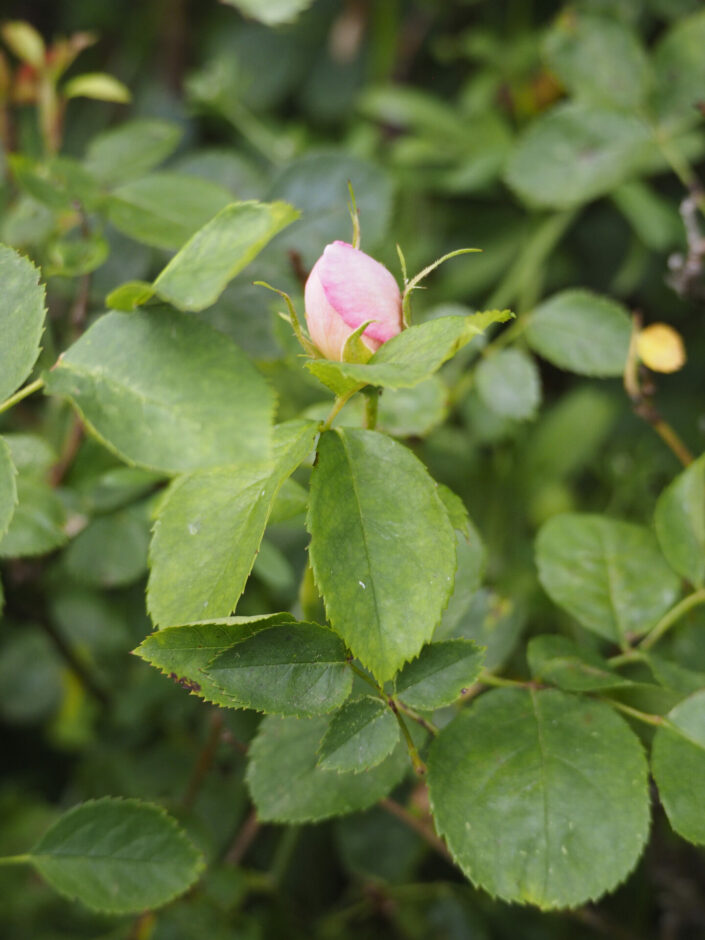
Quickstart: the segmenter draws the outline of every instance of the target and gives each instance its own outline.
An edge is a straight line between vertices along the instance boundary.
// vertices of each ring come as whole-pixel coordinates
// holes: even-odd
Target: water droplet
[[[189,522],[188,527],[189,534],[194,535],[198,533],[199,529],[199,525],[196,523],[190,523]]]
[[[366,589],[366,586],[364,582],[360,581],[358,581],[358,584],[364,589]]]

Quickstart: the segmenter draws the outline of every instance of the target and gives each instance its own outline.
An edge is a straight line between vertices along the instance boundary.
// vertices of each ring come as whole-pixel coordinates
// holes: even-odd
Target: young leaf
[[[677,476],[661,494],[657,502],[654,519],[656,533],[662,550],[668,561],[675,571],[696,586],[702,586],[705,581],[705,455],[702,455]]]
[[[597,654],[587,649],[580,648],[566,636],[542,635],[531,639],[528,644],[527,657],[532,674],[535,678],[549,682],[566,691],[586,692],[630,686],[634,683],[611,670],[606,661]]]
[[[208,678],[243,706],[272,714],[305,717],[327,713],[339,707],[349,695],[352,687],[352,674],[346,663],[346,650],[341,640],[329,630],[312,623],[281,624],[264,629],[234,645],[211,660],[206,669]]]
[[[97,100],[121,103],[128,103],[131,98],[129,89],[115,77],[105,73],[96,72],[79,75],[72,78],[64,84],[61,90],[63,95],[68,99],[79,97],[85,97]]]
[[[530,316],[526,334],[527,341],[533,350],[554,365],[582,375],[597,376],[621,375],[625,368],[631,333],[631,323],[627,312],[622,305],[584,290],[573,289],[560,292],[538,306]]]
[[[120,232],[137,241],[150,246],[167,250],[177,250],[213,217],[233,201],[229,191],[215,183],[185,174],[164,171],[150,174],[128,182],[115,189],[107,199],[106,208],[108,219]]]
[[[471,315],[442,317],[408,328],[382,345],[367,364],[341,363],[324,360],[313,360],[306,363],[308,369],[321,381],[339,395],[367,384],[391,388],[405,388],[414,386],[434,373],[464,346],[493,323],[505,322],[513,315],[508,311],[487,311]]]
[[[63,567],[77,582],[105,588],[112,588],[132,583],[146,573],[149,541],[149,525],[148,506],[143,502],[133,504],[116,512],[96,517],[75,537],[65,551],[62,560]]]
[[[534,417],[541,401],[541,390],[540,377],[535,361],[531,356],[519,349],[504,349],[480,361],[476,371],[476,382],[479,395],[484,404],[494,412],[504,417],[520,420],[526,420]]]
[[[651,762],[653,775],[658,787],[660,798],[673,829],[684,838],[697,844],[705,844],[705,789],[702,784],[705,777],[705,691],[700,691],[681,702],[668,715],[668,724],[658,728],[654,737]]]
[[[273,460],[253,461],[184,476],[175,481],[160,509],[150,550],[151,571],[147,596],[148,609],[156,625],[165,626],[207,618],[227,616],[235,607],[250,573],[277,493],[281,485],[311,450],[316,432],[315,424],[297,421],[278,426],[275,433]]]
[[[122,123],[118,126],[93,137],[87,148],[84,163],[87,170],[102,183],[116,185],[137,177],[143,176],[167,158],[176,148],[182,135],[182,130],[178,124],[164,120],[139,118]]]
[[[454,532],[433,482],[422,464],[404,447],[378,432],[343,429],[324,433],[319,441],[317,466],[313,473],[308,521],[311,536],[310,555],[316,582],[323,596],[332,625],[360,661],[381,681],[386,681],[432,637],[452,589],[456,561]]]
[[[4,438],[0,437],[0,542],[7,531],[11,521],[17,503],[16,470],[12,458],[10,448]]]
[[[152,284],[141,281],[129,281],[113,290],[106,298],[106,306],[110,309],[120,311],[130,312],[143,305],[153,297],[155,292]]]
[[[505,901],[535,904],[544,910],[581,905],[616,887],[634,868],[647,838],[649,825],[649,795],[646,762],[640,742],[623,719],[604,704],[552,690],[540,691],[501,689],[486,693],[442,730],[433,743],[428,758],[428,780],[432,810],[438,828],[463,871],[473,883]]]
[[[396,679],[396,693],[403,703],[417,709],[430,711],[441,707],[450,705],[458,699],[460,695],[476,681],[481,671],[485,652],[472,641],[461,639],[454,639],[429,644],[421,652],[419,657],[406,665]]]
[[[541,583],[553,601],[571,613],[583,626],[612,641],[624,644],[629,636],[638,636],[647,632],[676,600],[680,587],[679,580],[666,563],[651,532],[644,527],[595,515],[566,513],[551,518],[539,531],[536,542],[536,559]]]
[[[185,891],[193,884],[204,865],[203,857],[176,822],[160,807],[130,799],[104,798],[79,805],[62,816],[37,843],[30,854],[30,861],[44,878],[58,891],[70,899],[78,899],[92,909],[111,914],[135,913],[161,906]]]
[[[214,657],[258,631],[274,624],[291,622],[291,614],[273,614],[247,617],[225,618],[219,621],[188,624],[167,628],[149,635],[133,652],[191,692],[218,706],[238,708],[243,707],[238,700],[227,694],[210,679],[205,671],[208,664]]]
[[[380,699],[372,696],[366,696],[345,704],[333,717],[320,745],[318,765],[322,770],[335,771],[342,773],[360,773],[377,766],[392,752],[399,740],[399,725],[390,707]]]
[[[364,773],[338,773],[317,766],[319,748],[331,721],[325,717],[303,719],[266,716],[251,747],[246,779],[260,820],[266,822],[281,822],[296,823],[315,822],[368,808],[383,798],[400,782],[409,766],[406,750],[401,744],[380,764]]]
[[[15,20],[4,23],[0,31],[2,38],[7,46],[19,59],[38,70],[45,64],[46,47],[42,38],[35,28],[25,21]]]
[[[5,245],[0,245],[0,282],[2,286],[2,302],[0,312],[0,403],[12,394],[29,374],[38,356],[40,349],[39,343],[43,328],[45,313],[45,289],[39,282],[39,272],[30,261]]]
[[[50,392],[69,396],[91,428],[118,456],[147,468],[176,472],[267,458],[274,398],[266,381],[237,346],[224,336],[192,317],[170,310],[157,308],[130,314],[110,313],[100,318],[61,358],[46,379]]]
[[[274,236],[298,217],[299,212],[285,203],[277,202],[269,204],[251,201],[231,204],[222,210],[196,233],[159,274],[154,283],[155,293],[181,310],[200,311],[213,305],[227,285],[245,266],[249,264]]]

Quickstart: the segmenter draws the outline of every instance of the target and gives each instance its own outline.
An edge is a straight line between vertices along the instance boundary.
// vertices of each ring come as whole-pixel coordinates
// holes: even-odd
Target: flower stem
[[[369,430],[374,430],[377,424],[378,414],[379,393],[377,389],[372,389],[369,393],[365,395],[365,428]]]
[[[662,716],[645,713],[637,709],[616,700],[608,698],[602,698],[603,701],[627,715],[643,723],[658,727],[670,724],[668,720]]]
[[[400,729],[404,738],[415,773],[420,777],[424,777],[427,773],[427,769],[425,764],[422,760],[414,743],[408,728],[400,712],[397,702],[391,697],[388,702],[399,724]]]
[[[44,380],[40,378],[25,386],[19,390],[0,404],[0,413],[7,411],[15,405],[44,386]]]
[[[332,409],[321,427],[321,431],[329,430],[330,429],[335,418],[349,400],[360,388],[356,388],[351,391],[343,395],[337,397]]]

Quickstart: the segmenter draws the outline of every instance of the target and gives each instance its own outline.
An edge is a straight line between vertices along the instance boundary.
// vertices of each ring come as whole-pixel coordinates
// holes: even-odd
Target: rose
[[[362,342],[373,352],[402,330],[402,298],[397,282],[388,269],[365,253],[342,241],[336,241],[326,247],[311,271],[305,286],[305,315],[311,339],[322,355],[331,360],[341,361],[346,341],[350,335],[367,321],[372,321],[361,335]]]

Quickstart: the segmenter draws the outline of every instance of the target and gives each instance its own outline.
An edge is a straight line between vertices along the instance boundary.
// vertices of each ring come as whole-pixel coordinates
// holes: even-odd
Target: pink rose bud
[[[305,315],[311,339],[323,356],[331,360],[342,361],[343,348],[348,337],[366,321],[374,321],[362,332],[362,341],[373,352],[402,330],[402,298],[395,278],[384,266],[360,250],[342,241],[336,241],[326,247],[311,271],[305,287]]]

